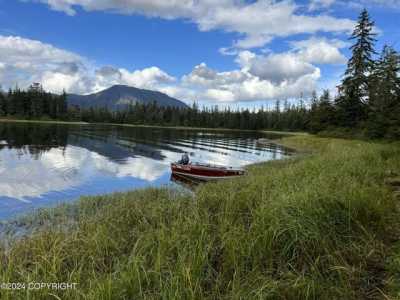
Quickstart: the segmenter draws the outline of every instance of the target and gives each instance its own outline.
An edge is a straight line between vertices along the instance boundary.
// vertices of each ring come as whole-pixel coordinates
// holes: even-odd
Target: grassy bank
[[[152,189],[83,199],[75,205],[45,211],[28,222],[42,225],[37,233],[2,248],[0,255],[0,282],[78,282],[77,289],[64,291],[48,290],[0,290],[1,299],[337,299],[400,298],[400,245],[397,241],[400,230],[400,214],[391,188],[386,183],[400,175],[400,144],[373,143],[345,140],[321,138],[306,135],[281,138],[281,143],[313,154],[281,161],[270,162],[250,167],[248,176],[232,181],[205,185],[197,189],[195,199],[163,189]]]
[[[74,122],[70,121],[50,120],[46,120],[48,119],[40,120],[30,120],[20,119],[4,118],[0,118],[0,122],[4,122],[23,123],[29,123],[48,124],[62,124],[81,125],[85,125],[90,123],[84,122]]]

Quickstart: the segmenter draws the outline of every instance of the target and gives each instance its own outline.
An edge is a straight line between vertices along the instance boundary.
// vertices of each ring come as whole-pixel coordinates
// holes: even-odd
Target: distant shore
[[[68,124],[75,125],[87,125],[91,123],[83,122],[64,121],[54,120],[32,120],[20,119],[16,119],[0,118],[0,122],[5,123],[9,122],[18,123],[33,123],[52,124],[65,124],[70,125]]]
[[[255,132],[268,134],[285,135],[308,135],[308,133],[302,132],[279,131],[275,130],[250,130],[240,129],[218,128],[197,127],[175,126],[151,125],[132,124],[110,123],[94,123],[74,121],[43,120],[36,120],[16,119],[0,118],[0,122],[7,123],[5,122],[24,123],[63,124],[70,125],[101,125],[114,126],[125,127],[148,128],[159,128],[177,130],[182,130],[205,131],[215,131],[238,132]]]

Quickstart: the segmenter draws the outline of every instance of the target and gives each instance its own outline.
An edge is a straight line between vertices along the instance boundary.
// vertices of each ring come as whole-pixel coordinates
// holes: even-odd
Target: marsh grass
[[[30,235],[16,240],[0,251],[0,282],[78,282],[77,290],[57,291],[44,289],[36,291],[0,290],[1,299],[106,299],[372,299],[395,298],[399,296],[400,247],[397,243],[400,215],[391,190],[384,182],[387,177],[400,173],[400,144],[374,143],[293,135],[280,140],[286,145],[312,154],[251,166],[248,176],[231,181],[202,185],[193,196],[176,194],[167,189],[152,189],[81,199],[78,203],[44,211],[23,220],[21,224],[35,228]]]

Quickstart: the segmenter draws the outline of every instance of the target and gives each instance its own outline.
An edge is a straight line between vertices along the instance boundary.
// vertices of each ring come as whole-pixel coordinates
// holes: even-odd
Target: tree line
[[[22,90],[19,88],[11,89],[6,93],[2,93],[0,89],[0,116],[10,116],[19,118],[38,119],[46,118],[57,119],[67,119],[68,110],[67,105],[67,96],[64,91],[61,95],[57,95],[44,91],[41,85],[37,83],[33,83],[27,90]]]
[[[200,108],[195,104],[189,108],[163,107],[158,106],[154,103],[150,104],[143,104],[137,103],[126,110],[113,112],[104,108],[93,108],[74,113],[75,116],[79,116],[80,120],[87,122],[99,122],[153,125],[198,127],[221,128],[255,130],[267,128],[279,130],[307,130],[305,119],[308,112],[304,105],[289,105],[285,103],[285,109],[281,108],[279,100],[273,110],[267,110],[263,108],[252,111],[248,109],[232,110],[228,108],[221,110],[217,106]]]
[[[338,94],[333,98],[327,89],[319,96],[315,93],[308,99],[299,99],[295,105],[284,102],[276,101],[274,108],[262,108],[257,110],[241,109],[234,110],[227,108],[222,110],[217,107],[204,107],[200,109],[196,103],[191,108],[159,107],[155,103],[147,104],[137,103],[122,111],[111,111],[106,108],[99,108],[81,109],[76,106],[72,106],[67,109],[66,94],[56,96],[45,92],[38,86],[31,87],[28,91],[12,90],[6,95],[0,94],[0,115],[7,116],[19,116],[31,118],[47,117],[57,119],[76,121],[136,124],[171,126],[182,126],[216,128],[245,129],[256,130],[260,129],[308,131],[316,133],[324,131],[332,132],[337,131],[356,131],[375,138],[383,137],[392,138],[400,138],[400,56],[392,46],[385,46],[379,56],[375,50],[375,41],[374,24],[367,11],[363,10],[360,15],[356,26],[350,38],[354,42],[350,49],[352,54],[341,83],[338,87]]]
[[[393,47],[385,45],[380,55],[376,58],[375,43],[374,22],[370,20],[367,10],[363,10],[360,15],[356,26],[350,38],[355,43],[350,47],[352,55],[348,62],[344,77],[339,88],[339,94],[332,100],[326,90],[319,99],[313,98],[310,113],[310,120],[309,129],[315,132],[335,128],[355,129],[363,132],[370,137],[377,137],[400,138],[400,56]]]

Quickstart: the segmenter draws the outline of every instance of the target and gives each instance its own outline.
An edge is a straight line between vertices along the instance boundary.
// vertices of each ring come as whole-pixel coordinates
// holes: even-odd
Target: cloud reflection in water
[[[183,132],[170,130],[125,128],[121,129],[114,127],[71,127],[66,126],[57,128],[34,125],[0,125],[0,206],[0,219],[19,212],[28,211],[33,208],[73,200],[82,195],[89,195],[119,191],[149,186],[158,186],[169,183],[170,173],[169,166],[170,162],[178,160],[184,151],[192,153],[192,160],[232,166],[241,166],[259,161],[263,161],[285,157],[285,151],[276,145],[270,148],[260,147],[255,141],[256,137],[230,133]]]

